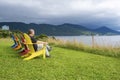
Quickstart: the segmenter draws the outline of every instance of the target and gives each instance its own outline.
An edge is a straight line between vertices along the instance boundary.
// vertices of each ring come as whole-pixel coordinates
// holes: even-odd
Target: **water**
[[[99,45],[109,46],[118,47],[120,46],[120,35],[118,36],[94,36],[94,42]],[[56,39],[67,40],[72,41],[77,40],[75,41],[81,42],[88,45],[92,45],[92,36],[55,36]]]

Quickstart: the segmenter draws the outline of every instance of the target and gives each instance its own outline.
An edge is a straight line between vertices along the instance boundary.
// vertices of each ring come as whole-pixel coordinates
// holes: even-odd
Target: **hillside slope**
[[[67,49],[57,47],[53,47],[53,49],[51,53],[51,58],[48,58],[44,60],[42,59],[44,58],[40,57],[36,58],[29,61],[23,61],[23,59],[19,56],[18,51],[15,51],[9,47],[14,43],[10,40],[12,39],[0,39],[1,44],[0,45],[0,80],[120,80],[120,59],[115,58],[111,57],[102,56],[78,51]]]

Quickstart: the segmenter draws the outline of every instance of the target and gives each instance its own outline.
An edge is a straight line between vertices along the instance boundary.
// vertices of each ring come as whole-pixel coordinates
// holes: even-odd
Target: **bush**
[[[38,40],[45,40],[49,37],[48,36],[44,34],[40,34],[42,35],[36,36],[37,41]]]
[[[0,36],[1,38],[5,38],[10,37],[11,32],[8,30],[0,30]]]

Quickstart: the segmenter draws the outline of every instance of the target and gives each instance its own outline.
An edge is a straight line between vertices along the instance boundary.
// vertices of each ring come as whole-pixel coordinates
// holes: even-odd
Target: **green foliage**
[[[10,37],[11,32],[8,30],[0,30],[0,36],[1,38],[5,38]]]
[[[2,35],[5,39],[8,35],[7,33],[3,32]]]
[[[0,80],[120,80],[120,59],[111,57],[97,55],[79,51],[68,49],[56,47],[53,46],[53,49],[51,53],[51,58],[48,58],[44,60],[42,57],[38,57],[32,60],[28,61],[23,61],[23,60],[18,53],[18,51],[15,51],[9,47],[13,44],[13,43],[11,39],[0,39],[0,76]]]
[[[19,34],[24,33],[19,30],[13,30],[12,33],[15,34]]]
[[[41,35],[36,36],[36,39],[41,40],[47,39],[49,37],[45,34],[41,34]]]

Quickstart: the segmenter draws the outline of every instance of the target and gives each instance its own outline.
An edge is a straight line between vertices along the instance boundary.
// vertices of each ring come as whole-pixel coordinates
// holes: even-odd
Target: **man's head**
[[[35,34],[35,33],[34,29],[29,29],[28,34],[32,36],[36,35]]]

